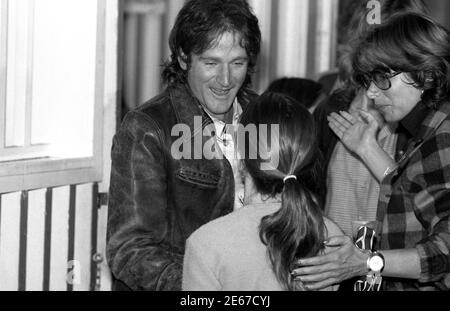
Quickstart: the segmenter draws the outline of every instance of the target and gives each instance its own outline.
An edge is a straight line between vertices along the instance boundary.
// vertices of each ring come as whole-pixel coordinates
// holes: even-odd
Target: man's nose
[[[226,87],[230,85],[230,69],[228,65],[222,65],[219,70],[220,70],[217,76],[217,82],[222,86]]]

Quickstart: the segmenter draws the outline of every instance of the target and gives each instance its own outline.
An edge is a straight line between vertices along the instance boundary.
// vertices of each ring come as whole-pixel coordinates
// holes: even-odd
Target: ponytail
[[[292,291],[298,289],[291,277],[291,270],[295,262],[300,258],[310,257],[315,255],[323,248],[322,243],[324,236],[324,222],[317,198],[312,192],[299,181],[293,178],[289,178],[285,182],[284,188],[282,194],[282,201],[280,210],[273,214],[266,216],[261,220],[260,229],[260,239],[267,247],[268,253],[274,273],[279,281],[286,289]]]
[[[250,135],[244,135],[244,143],[239,145],[240,154],[244,156],[243,162],[246,170],[251,178],[258,193],[271,198],[278,197],[281,193],[281,208],[273,214],[262,217],[259,229],[260,240],[266,246],[272,269],[280,285],[286,290],[295,290],[300,289],[291,278],[291,271],[296,260],[301,258],[310,257],[317,254],[323,247],[324,231],[325,227],[320,203],[316,195],[322,193],[321,168],[322,157],[317,144],[316,127],[313,117],[306,108],[291,97],[278,93],[266,92],[250,103],[241,118],[241,124],[245,127],[251,124],[257,125],[266,125],[277,124],[279,130],[275,133],[267,133],[266,137],[259,135],[256,141],[258,148],[258,157],[254,158],[246,155],[250,154],[250,146],[254,145],[255,141],[250,141]],[[269,163],[270,169],[266,169]]]

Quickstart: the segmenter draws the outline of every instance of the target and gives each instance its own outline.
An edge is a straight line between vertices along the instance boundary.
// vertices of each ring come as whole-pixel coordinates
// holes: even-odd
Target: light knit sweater
[[[217,219],[201,227],[191,235],[187,241],[184,261],[182,289],[189,291],[214,291],[218,290],[229,291],[279,291],[283,289],[272,270],[266,247],[261,241],[259,235],[259,227],[262,217],[274,213],[280,208],[280,203],[267,203],[250,205],[223,217]],[[326,236],[338,236],[343,234],[336,224],[325,218],[325,224],[327,231]],[[337,290],[337,285],[326,290]]]

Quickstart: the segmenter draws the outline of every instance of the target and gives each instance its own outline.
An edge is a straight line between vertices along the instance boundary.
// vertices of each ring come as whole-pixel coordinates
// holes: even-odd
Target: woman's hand
[[[346,236],[341,236],[337,237],[331,237],[326,244],[327,247],[335,247],[336,249],[324,255],[309,258],[301,259],[297,262],[298,268],[292,271],[293,276],[295,281],[301,282],[304,287],[309,290],[319,290],[352,278],[358,276],[366,275],[367,269],[367,261],[369,254],[362,251],[354,245],[351,238]]]
[[[329,122],[329,126],[347,148],[361,157],[365,153],[366,153],[373,147],[378,145],[376,137],[379,130],[379,125],[375,118],[368,112],[361,110],[359,112],[359,117],[352,115],[347,112],[333,113],[327,118]]]
[[[370,113],[378,123],[380,129],[385,124],[385,120],[379,111],[375,108],[374,104],[374,100],[369,98],[365,89],[362,89],[357,92],[355,97],[350,105],[348,112],[354,117],[359,120],[363,121],[360,115],[360,111],[362,111]]]

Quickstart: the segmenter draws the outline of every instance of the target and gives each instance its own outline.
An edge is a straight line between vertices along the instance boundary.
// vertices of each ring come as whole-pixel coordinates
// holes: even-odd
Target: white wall
[[[118,66],[119,0],[99,0],[102,16],[98,33],[101,44],[98,68],[102,68],[96,85],[102,107],[103,114],[99,123],[95,125],[103,139],[103,159],[102,163],[103,181],[96,179],[84,184],[58,186],[53,188],[5,193],[0,189],[0,290],[14,291],[19,290],[79,290],[86,291],[95,287],[96,275],[92,274],[94,265],[93,254],[98,253],[104,258],[105,254],[107,206],[98,207],[95,195],[98,191],[106,192],[109,187],[111,141],[116,129],[116,114],[117,100],[120,89],[117,82]],[[111,284],[109,270],[104,259],[100,266],[100,281],[98,290],[110,290]],[[62,170],[60,174],[70,180],[70,172]],[[59,85],[48,85],[49,93]],[[62,79],[59,83],[68,83]]]

